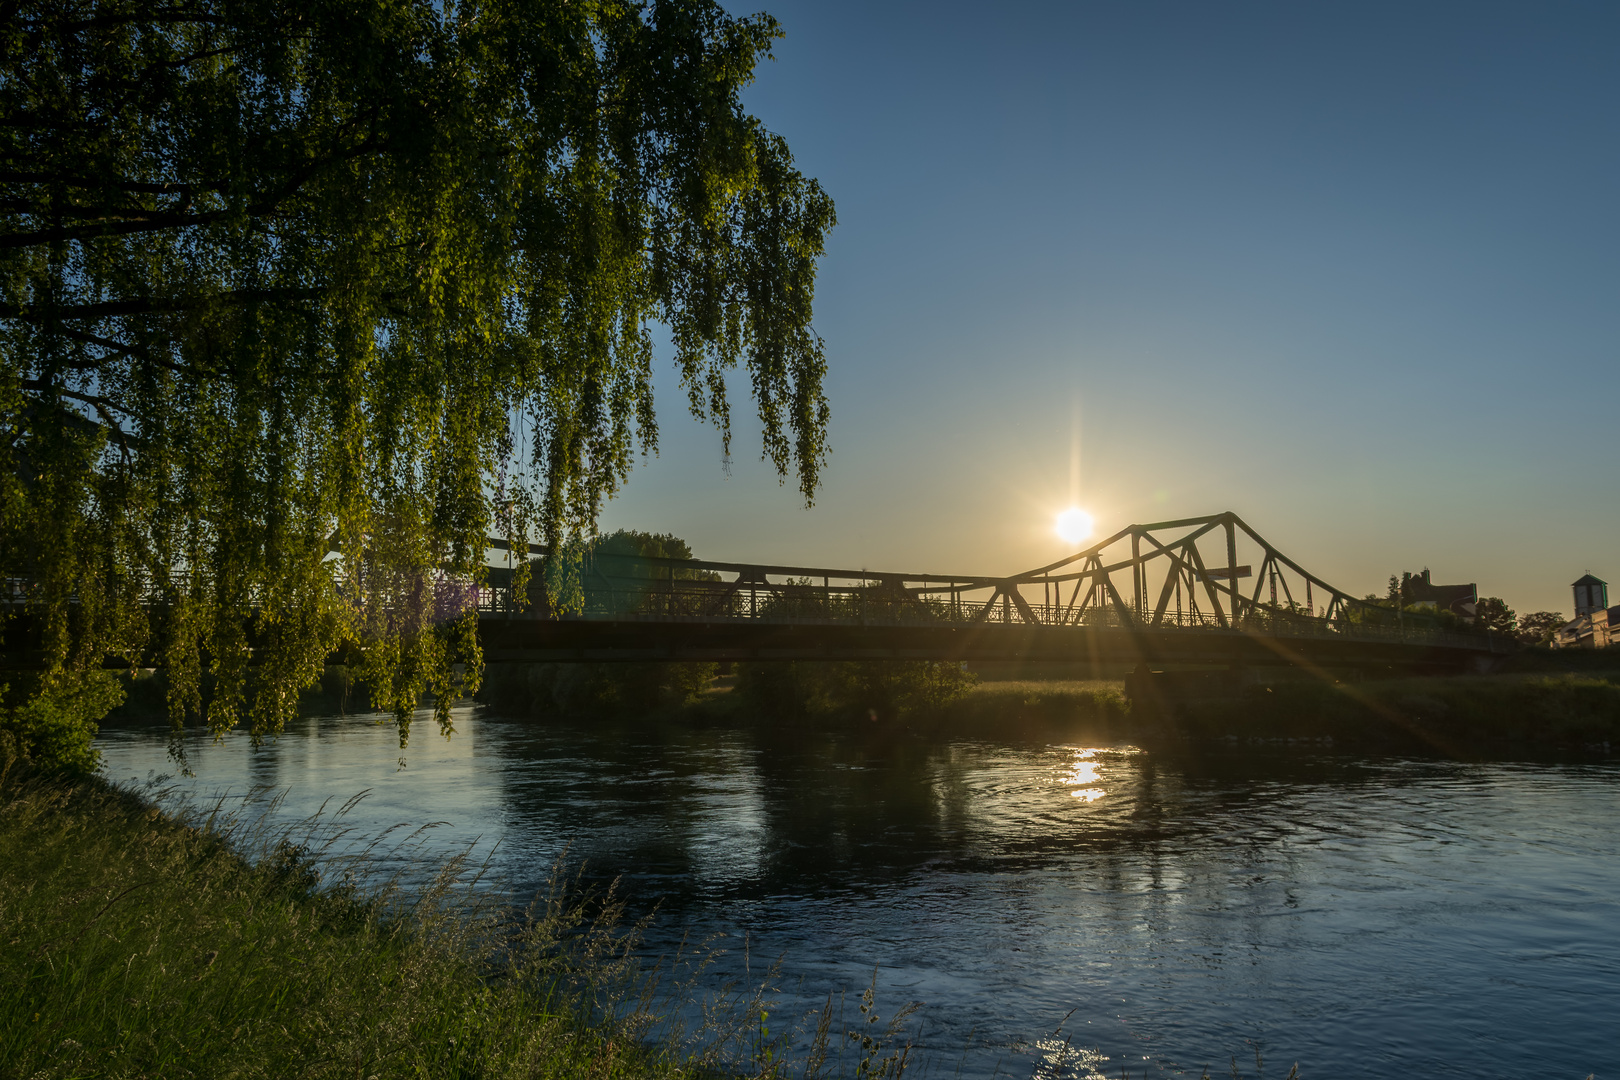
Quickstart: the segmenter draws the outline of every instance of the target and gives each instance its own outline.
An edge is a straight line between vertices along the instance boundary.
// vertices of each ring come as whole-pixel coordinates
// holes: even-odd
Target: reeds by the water
[[[942,734],[1016,736],[1031,738],[1091,738],[1102,740],[1129,737],[1132,732],[1129,719],[1130,707],[1120,680],[1052,680],[1024,679],[983,681],[940,708],[907,717],[907,724],[916,730]]]
[[[1514,674],[1404,678],[1338,683],[1298,678],[1272,686],[1254,685],[1227,697],[1180,696],[1132,710],[1144,729],[1191,738],[1331,739],[1340,747],[1394,747],[1424,750],[1467,759],[1507,749],[1581,750],[1608,753],[1620,742],[1620,676],[1589,674]]]
[[[795,1025],[770,1022],[770,977],[755,985],[703,989],[712,947],[695,947],[659,966],[644,964],[622,903],[612,894],[588,896],[562,876],[525,910],[516,907],[463,856],[410,885],[408,872],[369,885],[381,847],[350,848],[339,826],[275,833],[222,806],[188,816],[166,813],[145,799],[91,780],[73,783],[0,772],[0,1075],[20,1077],[356,1077],[501,1077],[684,1078],[698,1075],[819,1077],[838,1072],[896,1080],[910,1059],[900,1024],[862,1025],[862,1041],[835,1029],[833,1003]]]

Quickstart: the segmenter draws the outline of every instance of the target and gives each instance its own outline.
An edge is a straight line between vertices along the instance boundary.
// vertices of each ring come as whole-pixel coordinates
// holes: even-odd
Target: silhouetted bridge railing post
[[[1226,514],[1130,527],[1063,560],[1012,576],[868,571],[599,554],[584,563],[580,609],[555,617],[509,591],[510,571],[492,570],[492,588],[480,597],[480,629],[487,661],[832,659],[1061,660],[1119,663],[1196,663],[1460,667],[1514,648],[1510,640],[1442,625],[1439,619],[1365,602],[1330,585],[1279,551],[1236,516]]]

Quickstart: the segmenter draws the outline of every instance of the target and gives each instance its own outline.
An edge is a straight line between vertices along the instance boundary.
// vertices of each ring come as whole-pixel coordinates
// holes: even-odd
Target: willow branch
[[[324,287],[232,290],[209,296],[166,299],[132,299],[46,308],[0,303],[0,317],[29,323],[42,324],[64,319],[85,319],[92,320],[153,314],[176,313],[203,309],[217,303],[236,304],[295,302],[321,299],[331,291]]]
[[[101,418],[103,425],[115,435],[120,445],[121,454],[127,466],[132,457],[129,443],[129,436],[112,415],[111,409],[130,417],[137,418],[135,413],[107,398],[71,390],[51,383],[38,380],[20,380],[19,389],[29,392],[54,395],[80,401],[93,407]]]
[[[0,183],[61,184],[71,187],[113,189],[145,194],[179,194],[222,190],[222,184],[191,184],[175,182],[150,183],[111,179],[92,180],[62,173],[35,172],[11,169],[0,169]]]
[[[173,211],[145,211],[138,209],[88,208],[84,211],[121,214],[121,219],[0,234],[0,249],[15,248],[196,227],[217,223],[241,211],[229,208],[197,214],[184,214]],[[327,167],[370,154],[387,152],[387,143],[374,132],[360,143],[344,151],[315,161],[296,173],[278,189],[244,208],[248,216],[261,217],[269,214]],[[31,211],[34,216],[44,216],[40,211]]]

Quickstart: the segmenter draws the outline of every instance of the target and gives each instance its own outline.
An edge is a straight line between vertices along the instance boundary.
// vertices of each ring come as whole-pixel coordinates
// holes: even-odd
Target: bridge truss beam
[[[557,617],[502,591],[500,573],[492,572],[493,589],[482,598],[484,635],[514,646],[485,647],[490,660],[570,656],[577,658],[846,658],[878,655],[967,659],[1104,657],[1159,662],[1225,657],[1243,663],[1378,662],[1398,654],[1418,663],[1509,650],[1511,642],[1441,627],[1436,620],[1363,601],[1310,573],[1232,513],[1131,526],[1065,559],[1010,576],[888,572],[598,554],[583,567],[583,609]]]

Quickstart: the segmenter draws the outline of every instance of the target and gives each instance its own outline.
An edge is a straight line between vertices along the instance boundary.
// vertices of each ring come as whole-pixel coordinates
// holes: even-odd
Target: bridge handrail
[[[1195,610],[1165,613],[1160,626],[1150,626],[1141,617],[1124,617],[1112,607],[1093,607],[1077,618],[1073,611],[1059,604],[990,605],[865,591],[827,591],[821,585],[759,584],[750,592],[748,582],[652,579],[647,588],[586,587],[584,611],[560,616],[569,620],[599,621],[730,622],[746,624],[941,627],[1008,626],[1153,632],[1213,631],[1279,638],[1329,638],[1491,651],[1497,649],[1488,636],[1419,625],[1363,623],[1267,609],[1248,612],[1234,631],[1213,613]],[[489,589],[481,595],[480,609],[488,614],[522,618],[503,589]]]

